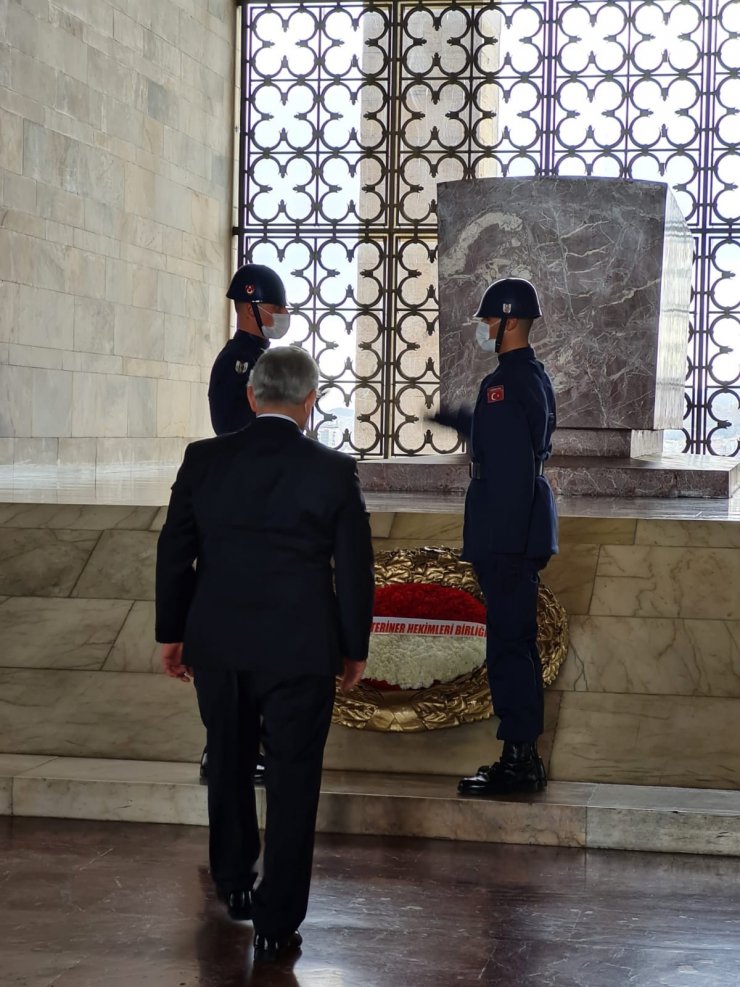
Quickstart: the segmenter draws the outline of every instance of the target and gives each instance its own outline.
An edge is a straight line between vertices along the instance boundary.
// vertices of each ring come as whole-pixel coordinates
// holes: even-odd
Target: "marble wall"
[[[185,438],[210,434],[206,395],[207,369],[224,339],[228,322],[224,292],[231,261],[231,201],[234,29],[234,6],[225,0],[194,3],[189,0],[94,0],[13,0],[0,8],[0,462],[39,465],[179,461]]]
[[[553,558],[543,577],[569,613],[571,648],[557,680],[547,692],[546,731],[541,744],[554,780],[720,788],[740,788],[740,749],[736,741],[740,707],[740,606],[735,588],[740,580],[740,524],[731,522],[562,517],[561,554]],[[153,633],[153,560],[164,511],[157,507],[0,505],[0,689],[4,698],[0,720],[0,750],[9,753],[196,762],[204,738],[191,688],[161,676]],[[496,755],[495,720],[428,734],[386,735],[333,727],[325,759],[328,768],[457,775]],[[429,544],[456,546],[462,541],[460,515],[375,512],[371,518],[376,551]]]
[[[559,424],[566,429],[656,429],[678,427],[682,419],[693,242],[670,189],[665,184],[601,178],[493,178],[474,181],[440,183],[438,201],[440,240],[439,256],[440,352],[443,401],[451,405],[473,400],[479,380],[492,369],[492,357],[481,352],[475,344],[473,315],[483,290],[490,282],[508,275],[531,279],[539,290],[544,317],[537,322],[532,341],[552,376],[558,398]]]

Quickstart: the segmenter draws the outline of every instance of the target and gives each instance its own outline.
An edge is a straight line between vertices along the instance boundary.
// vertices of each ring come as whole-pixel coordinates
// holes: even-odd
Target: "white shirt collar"
[[[298,423],[291,417],[283,414],[277,413],[263,413],[258,415],[257,414],[257,419],[266,418],[276,418],[285,420],[291,422],[294,426],[299,427]]]

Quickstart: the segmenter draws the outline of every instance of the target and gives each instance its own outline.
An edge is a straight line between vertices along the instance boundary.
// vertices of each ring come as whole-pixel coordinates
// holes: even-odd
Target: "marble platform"
[[[740,505],[739,501],[598,499],[561,498],[561,549],[543,575],[569,614],[571,648],[557,680],[546,692],[546,728],[541,745],[554,781],[737,790],[740,786],[740,602]],[[0,688],[4,699],[0,721],[0,749],[12,754],[196,763],[204,738],[191,688],[161,676],[153,631],[153,562],[173,470],[157,474],[119,476],[116,487],[52,476],[10,489],[17,502],[0,504]],[[325,763],[333,770],[456,776],[496,756],[495,719],[454,729],[402,736],[332,728]],[[376,551],[425,545],[460,546],[462,530],[462,496],[381,492],[367,494]],[[103,504],[105,495],[120,502]]]
[[[665,455],[634,458],[620,458],[554,455],[546,464],[546,473],[554,492],[562,497],[665,498],[707,498],[728,499],[740,490],[740,461],[728,458],[688,455]],[[442,456],[395,457],[385,460],[365,460],[358,464],[363,489],[368,492],[384,492],[389,491],[423,493],[434,491],[447,494],[464,494],[469,482],[468,457],[462,453]]]
[[[15,526],[92,527],[125,526],[130,512],[119,508],[162,507],[160,524],[177,470],[175,466],[144,466],[110,469],[90,469],[75,467],[30,467],[24,466],[0,466],[0,522],[13,517]],[[740,496],[740,492],[725,499],[683,498],[679,499],[571,496],[557,498],[560,517],[739,521],[740,517]],[[409,514],[462,514],[465,492],[444,493],[428,485],[421,490],[365,490],[368,510]],[[413,462],[422,462],[424,457],[414,457]],[[427,457],[437,463],[441,457]],[[455,476],[461,471],[458,463]]]
[[[329,771],[324,773],[317,825],[318,832],[460,840],[480,842],[697,853],[740,857],[740,793],[733,792],[554,782],[541,795],[492,800],[458,797],[454,779],[445,777]],[[190,764],[58,757],[51,758],[0,754],[0,814],[4,815],[207,825],[206,790],[197,783],[197,768]],[[264,791],[257,788],[258,815],[263,825],[265,814]]]

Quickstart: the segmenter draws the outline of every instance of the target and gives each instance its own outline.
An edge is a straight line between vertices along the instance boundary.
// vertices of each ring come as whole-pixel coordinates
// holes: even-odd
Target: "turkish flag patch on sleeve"
[[[487,388],[487,403],[495,403],[503,401],[505,396],[504,391],[504,385],[499,385]]]

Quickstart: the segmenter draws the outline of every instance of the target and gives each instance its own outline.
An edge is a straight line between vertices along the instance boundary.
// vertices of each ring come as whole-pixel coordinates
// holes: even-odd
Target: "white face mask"
[[[265,338],[272,339],[281,339],[288,331],[290,323],[290,314],[271,314],[272,325],[267,325],[263,323],[262,332]]]
[[[482,350],[486,351],[495,352],[496,340],[489,338],[490,328],[487,323],[479,322],[476,327],[475,333],[476,343]]]

